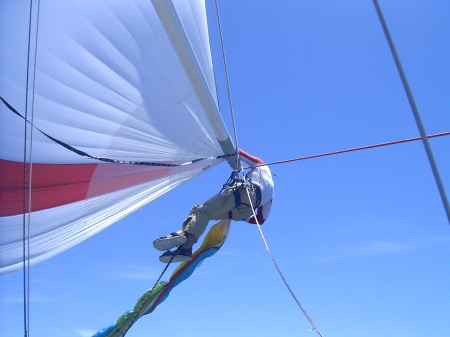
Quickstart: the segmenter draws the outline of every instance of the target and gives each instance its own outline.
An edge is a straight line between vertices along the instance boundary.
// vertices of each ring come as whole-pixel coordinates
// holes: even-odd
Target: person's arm
[[[240,149],[239,150],[239,154],[242,160],[243,161],[247,164],[253,166],[258,165],[262,165],[266,163],[261,159],[255,156],[253,156],[244,151]]]

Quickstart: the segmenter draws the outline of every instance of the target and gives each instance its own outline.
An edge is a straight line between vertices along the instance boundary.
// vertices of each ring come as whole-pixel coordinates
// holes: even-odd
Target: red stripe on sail
[[[33,164],[32,167],[31,212],[64,205],[109,193],[167,176],[171,173],[169,168],[140,166],[117,164]],[[23,213],[24,197],[27,204],[28,192],[24,193],[24,163],[0,159],[0,216],[9,216]],[[27,177],[30,171],[30,165],[27,163]]]

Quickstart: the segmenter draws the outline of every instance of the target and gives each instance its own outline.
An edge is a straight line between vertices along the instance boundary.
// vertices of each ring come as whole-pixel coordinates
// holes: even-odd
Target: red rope
[[[349,152],[360,150],[373,148],[402,143],[414,141],[421,140],[421,137],[416,137],[414,138],[406,139],[378,144],[360,147],[332,152],[320,154],[308,156],[280,161],[264,164],[267,165],[271,165],[284,163],[302,160],[320,157]],[[428,134],[427,138],[431,138],[438,137],[446,135],[450,135],[450,132],[445,132],[437,134],[429,135]]]

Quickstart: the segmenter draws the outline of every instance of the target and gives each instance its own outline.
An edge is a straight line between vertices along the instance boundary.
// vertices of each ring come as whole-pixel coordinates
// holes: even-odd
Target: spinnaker
[[[41,0],[37,8],[20,1],[0,1],[0,96],[1,136],[0,159],[0,276],[22,269],[24,243],[28,248],[26,258],[31,265],[41,262],[77,244],[186,181],[226,159],[234,158],[235,150],[218,110],[204,2],[195,0],[154,1],[140,0],[133,1],[95,0],[53,1]],[[167,32],[167,20],[178,26],[179,30]],[[180,47],[177,39],[185,41]],[[164,14],[168,9],[172,16]]]

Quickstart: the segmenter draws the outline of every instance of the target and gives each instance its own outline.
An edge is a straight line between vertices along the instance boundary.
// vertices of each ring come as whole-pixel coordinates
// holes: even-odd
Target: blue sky
[[[413,142],[404,144],[272,166],[275,177],[275,197],[271,215],[262,229],[278,264],[294,292],[324,336],[343,337],[417,337],[447,334],[450,330],[450,229],[422,143]],[[226,0],[219,3],[239,144],[241,148],[270,162],[413,137],[419,134],[374,8],[372,1],[242,1]],[[177,229],[193,205],[204,201],[218,191],[229,175],[229,168],[222,164],[164,196],[85,242],[31,269],[30,337],[86,337],[111,324],[126,311],[132,308],[141,294],[152,286],[164,267],[151,245],[153,239]],[[142,318],[128,333],[128,337],[181,335],[188,336],[317,336],[283,284],[266,251],[258,230],[252,225],[234,222],[227,241],[218,254],[203,263],[193,276],[173,291],[168,299],[151,314]],[[450,4],[446,1],[396,1],[380,1],[428,135],[450,130],[450,72],[448,58],[450,51]],[[20,273],[0,278],[1,306],[0,336],[23,336],[22,277]],[[430,140],[447,193],[450,185],[450,135]],[[230,126],[223,84],[219,87],[225,118]],[[213,41],[214,56],[218,57],[217,46]]]

